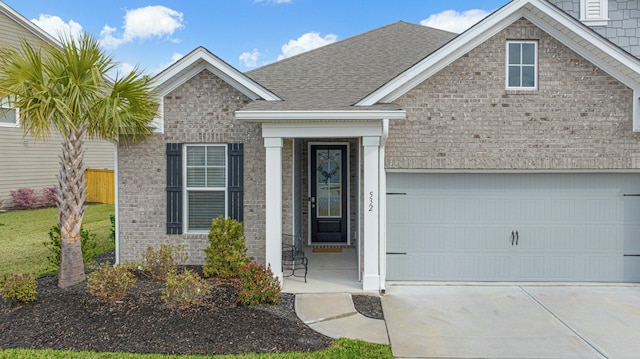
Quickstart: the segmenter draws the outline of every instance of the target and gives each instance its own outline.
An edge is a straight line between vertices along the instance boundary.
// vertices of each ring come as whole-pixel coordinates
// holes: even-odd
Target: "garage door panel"
[[[407,253],[405,260],[389,258],[387,279],[431,280],[613,281],[640,280],[640,201],[640,197],[624,197],[625,192],[640,194],[640,175],[636,174],[389,174],[387,180],[390,192],[404,192],[407,196],[388,196],[387,249]],[[517,245],[511,243],[511,231],[518,234]]]

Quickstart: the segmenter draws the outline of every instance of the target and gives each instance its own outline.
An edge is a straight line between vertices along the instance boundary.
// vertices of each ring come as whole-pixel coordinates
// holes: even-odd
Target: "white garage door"
[[[387,280],[507,281],[640,281],[640,174],[423,174],[389,173],[387,179]]]

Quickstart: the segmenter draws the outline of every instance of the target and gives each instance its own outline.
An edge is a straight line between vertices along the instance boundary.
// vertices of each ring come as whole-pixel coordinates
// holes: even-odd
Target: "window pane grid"
[[[532,42],[509,42],[507,48],[507,88],[523,88],[532,89],[536,87],[536,44]]]
[[[218,189],[224,188],[226,184],[226,157],[225,148],[221,146],[187,146],[187,155],[186,168],[187,176],[186,180],[188,188],[199,187]]]
[[[186,222],[188,231],[206,231],[210,228],[212,220],[217,217],[226,215],[226,147],[217,145],[187,145],[186,150],[185,172],[186,176]]]

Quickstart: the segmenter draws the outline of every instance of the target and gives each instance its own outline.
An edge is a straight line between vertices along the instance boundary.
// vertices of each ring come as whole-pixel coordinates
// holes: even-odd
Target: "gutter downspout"
[[[119,203],[119,194],[118,177],[119,173],[118,162],[118,145],[116,141],[114,141],[114,188],[115,192],[114,196],[115,204],[115,261],[114,265],[120,264],[120,257],[119,252],[120,247],[119,240]]]
[[[386,289],[386,207],[386,182],[385,159],[385,144],[388,138],[389,126],[389,119],[382,119],[382,132],[380,140],[379,157],[379,222],[379,262],[380,293],[384,294]]]
[[[633,131],[636,132],[640,132],[640,89],[634,89],[633,92],[632,118],[632,123]]]

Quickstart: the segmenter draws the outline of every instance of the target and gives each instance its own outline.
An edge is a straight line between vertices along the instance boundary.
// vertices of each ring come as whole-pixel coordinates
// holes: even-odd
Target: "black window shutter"
[[[228,161],[227,165],[228,173],[228,214],[231,218],[241,222],[243,221],[243,184],[244,180],[243,165],[243,144],[234,143],[236,144],[228,144]]]
[[[166,189],[167,195],[167,221],[166,226],[167,230],[166,234],[182,234],[183,230],[183,217],[182,172],[182,144],[176,143],[166,143],[167,174],[167,185]]]

